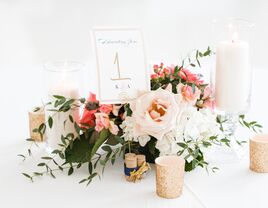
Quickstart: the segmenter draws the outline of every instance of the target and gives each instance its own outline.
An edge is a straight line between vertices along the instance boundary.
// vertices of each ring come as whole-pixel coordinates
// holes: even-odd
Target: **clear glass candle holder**
[[[249,109],[250,103],[252,73],[250,55],[250,37],[253,24],[246,20],[240,19],[226,19],[222,20],[213,20],[213,32],[215,36],[213,47],[216,52],[216,62],[214,66],[213,80],[213,84],[215,91],[215,102],[217,111],[222,111],[229,114],[240,114],[245,113]]]
[[[65,102],[71,99],[77,100],[73,104],[78,103],[78,100],[80,97],[82,82],[82,69],[84,68],[84,64],[78,62],[68,61],[58,62],[48,63],[44,65],[45,71],[45,77],[47,93],[47,98],[52,104],[46,106],[45,110],[46,122],[50,116],[53,120],[53,125],[50,129],[47,125],[46,131],[48,151],[51,151],[60,147],[57,145],[61,143],[61,137],[71,133],[76,137],[77,135],[75,130],[74,123],[78,123],[80,118],[80,111],[79,107],[72,107],[70,111],[64,112],[59,112],[51,111],[51,108],[57,109],[61,106],[52,105],[56,99],[55,95],[62,96],[66,98]]]
[[[244,114],[249,110],[251,93],[252,77],[252,72],[250,51],[251,37],[251,32],[254,24],[246,20],[230,18],[228,19],[213,20],[212,34],[213,34],[212,50],[216,52],[216,54],[211,73],[211,85],[214,93],[215,101],[215,112],[219,115],[219,119],[223,122],[224,133],[226,137],[231,138],[231,147],[233,147],[224,153],[228,157],[221,156],[221,158],[228,158],[232,160],[242,157],[241,149],[237,145],[235,137],[236,129],[239,123],[239,115]]]

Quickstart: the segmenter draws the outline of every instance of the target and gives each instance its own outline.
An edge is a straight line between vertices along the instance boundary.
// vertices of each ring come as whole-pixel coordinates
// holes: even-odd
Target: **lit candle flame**
[[[232,37],[232,42],[236,42],[238,39],[238,33],[237,32],[233,32]]]

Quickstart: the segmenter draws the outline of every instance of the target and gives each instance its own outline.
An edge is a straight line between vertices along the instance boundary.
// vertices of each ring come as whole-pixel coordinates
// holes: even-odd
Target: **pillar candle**
[[[246,41],[239,40],[237,33],[234,33],[232,39],[233,40],[219,42],[216,51],[216,70],[215,95],[216,105],[217,109],[229,112],[240,112],[245,110],[248,106],[248,102],[249,96],[251,75],[249,55],[249,45]]]
[[[70,122],[69,116],[73,117],[74,122],[78,122],[79,120],[79,110],[77,107],[76,109],[70,110],[67,112],[56,113],[51,111],[46,110],[46,118],[47,120],[49,116],[53,116],[53,126],[50,130],[49,126],[47,129],[48,145],[51,149],[54,149],[59,148],[58,144],[61,143],[61,135],[65,136],[69,133],[73,133],[76,137],[78,135],[77,134],[74,127],[74,123]],[[61,80],[53,86],[51,86],[49,92],[49,96],[51,100],[56,99],[52,96],[55,95],[60,95],[65,97],[69,99],[79,99],[79,91],[78,87],[74,83],[69,80],[64,78],[64,75],[62,79],[63,80]],[[48,109],[50,108],[48,105]]]

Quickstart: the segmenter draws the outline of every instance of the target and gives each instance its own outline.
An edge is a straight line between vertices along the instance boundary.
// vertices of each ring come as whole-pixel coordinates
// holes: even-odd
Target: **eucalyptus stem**
[[[128,143],[129,153],[131,153],[131,142],[129,140]]]

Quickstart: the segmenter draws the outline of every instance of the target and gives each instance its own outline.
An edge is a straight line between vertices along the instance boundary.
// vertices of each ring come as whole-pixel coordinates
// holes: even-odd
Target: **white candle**
[[[53,125],[51,129],[47,127],[46,135],[47,133],[48,140],[47,140],[49,148],[53,149],[57,149],[59,148],[58,144],[61,143],[61,135],[65,136],[69,133],[74,133],[72,134],[77,135],[76,131],[75,130],[74,125],[75,124],[70,121],[69,116],[73,117],[74,122],[78,122],[79,120],[79,110],[78,108],[71,110],[67,112],[56,113],[51,111],[46,111],[46,118],[47,118],[52,115],[53,119]],[[66,79],[64,73],[62,79],[63,80],[61,80],[53,86],[50,87],[49,93],[49,97],[53,100],[53,95],[60,95],[70,99],[70,98],[75,99],[79,99],[79,89],[77,85],[69,80]]]
[[[248,99],[249,99],[251,81],[251,74],[249,58],[249,44],[246,42],[238,39],[238,34],[234,32],[231,41],[223,41],[218,44],[216,54],[216,70],[215,95],[216,105],[217,109],[229,112],[241,112],[247,109],[249,103]]]

